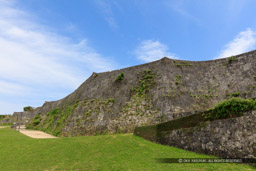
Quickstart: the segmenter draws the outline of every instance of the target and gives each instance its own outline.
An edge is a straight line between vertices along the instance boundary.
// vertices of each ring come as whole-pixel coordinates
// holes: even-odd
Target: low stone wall
[[[4,125],[8,125],[12,123],[13,121],[12,116],[10,115],[0,115],[0,126]]]
[[[180,118],[185,117],[190,115],[199,114],[197,113],[201,113],[204,111],[193,111],[189,112],[185,112],[173,113],[169,113],[164,116],[164,117],[162,115],[162,119],[163,118],[165,119],[162,121],[166,121],[165,122]]]
[[[195,127],[199,125],[204,122],[205,117],[202,114],[204,113],[199,111],[197,112],[189,112],[183,113],[176,115],[175,113],[175,116],[180,116],[173,119],[159,124],[144,126],[136,127],[134,131],[135,136],[136,135],[144,138],[151,141],[158,142],[161,140],[161,134],[164,132],[173,130],[177,130],[182,128],[186,128]]]
[[[161,135],[158,141],[162,144],[168,145],[196,152],[214,155],[216,156],[232,158],[251,158],[256,157],[256,111],[245,112],[243,116],[237,118],[233,118],[221,120],[216,120],[211,122],[207,122],[204,124],[196,127],[179,129],[170,131],[165,131],[160,133]]]
[[[245,112],[243,116],[235,118],[226,119],[204,122],[198,122],[203,119],[199,111],[199,113],[192,114],[181,118],[155,125],[139,127],[136,127],[134,133],[135,135],[140,136],[151,141],[184,149],[200,153],[203,153],[228,158],[251,158],[256,157],[256,109],[255,111]]]

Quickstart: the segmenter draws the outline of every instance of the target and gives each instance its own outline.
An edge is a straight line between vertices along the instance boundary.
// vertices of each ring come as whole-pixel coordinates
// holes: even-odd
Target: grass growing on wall
[[[124,73],[122,71],[118,76],[117,74],[116,81],[120,81],[124,79]]]
[[[131,91],[140,96],[144,96],[155,83],[154,78],[155,73],[153,71],[149,70],[143,70],[145,71],[138,72],[137,75],[140,79],[139,78],[139,83],[136,88],[132,87],[131,86]]]
[[[65,108],[61,110],[59,108],[55,108],[55,109],[49,112],[44,116],[43,116],[39,113],[38,115],[34,117],[32,121],[28,124],[26,126],[27,129],[32,129],[41,130],[45,132],[49,133],[53,135],[58,136],[61,134],[61,131],[65,123],[65,122],[70,115],[76,108],[78,105],[79,101],[76,101],[76,103]]]
[[[250,171],[256,169],[244,164],[226,164],[222,163],[208,164],[182,164],[176,163],[172,164],[156,163],[154,158],[210,158],[211,156],[199,154],[171,147],[153,143],[131,134],[125,134],[107,135],[80,137],[68,138],[46,139],[33,139],[9,128],[0,129],[0,149],[1,153],[0,158],[0,171],[25,171],[66,170],[113,170],[145,170],[150,171],[161,170],[171,171],[169,170],[181,171],[185,170],[194,171],[202,170],[235,171]]]
[[[55,108],[54,110],[50,111],[46,114],[40,114],[40,113],[33,118],[26,126],[27,129],[34,129],[43,131],[56,136],[68,136],[72,134],[72,131],[69,130],[68,132],[64,129],[62,128],[66,128],[69,127],[70,122],[72,122],[77,126],[82,127],[81,121],[82,122],[86,121],[85,122],[89,125],[89,124],[93,124],[97,119],[94,118],[94,116],[98,116],[102,111],[109,113],[112,113],[112,106],[115,102],[115,99],[110,97],[111,98],[103,99],[90,99],[79,101],[77,100],[74,104],[60,108]],[[76,115],[79,107],[83,108],[82,113],[80,109],[80,111],[79,115],[81,116],[79,120],[72,121],[73,114]],[[78,137],[79,133],[75,135]],[[96,135],[99,132],[95,132]]]

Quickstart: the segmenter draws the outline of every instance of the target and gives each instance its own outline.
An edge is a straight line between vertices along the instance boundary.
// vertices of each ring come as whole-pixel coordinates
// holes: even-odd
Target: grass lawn
[[[256,170],[256,168],[243,164],[177,164],[179,163],[171,164],[156,163],[154,158],[183,158],[205,158],[210,156],[198,154],[167,146],[156,144],[130,134],[102,135],[96,136],[50,139],[33,139],[23,135],[16,131],[9,128],[4,128],[0,130],[0,171],[10,171],[14,170],[23,171],[50,170],[134,170],[175,170],[173,171],[184,170],[195,171],[210,170],[214,171],[217,170],[222,171],[226,170],[230,171],[231,170],[237,171]]]

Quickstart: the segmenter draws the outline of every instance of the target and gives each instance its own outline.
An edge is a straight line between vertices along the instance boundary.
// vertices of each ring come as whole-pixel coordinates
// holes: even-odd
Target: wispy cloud
[[[68,92],[72,91],[76,88],[94,71],[101,72],[101,71],[112,70],[115,66],[114,62],[107,59],[97,52],[88,44],[88,40],[85,38],[80,41],[76,42],[74,40],[51,31],[46,26],[42,25],[28,12],[16,8],[16,2],[12,1],[0,0],[0,84],[0,102],[3,96],[14,95],[21,98],[29,98],[28,95],[34,97],[38,96],[42,97],[41,102],[52,94],[58,94],[62,97]],[[5,110],[5,108],[1,106],[1,112],[9,112],[9,108]],[[21,105],[17,103],[17,108],[13,108],[13,110],[18,110]],[[45,92],[44,97],[40,96],[42,92]],[[45,94],[48,88],[49,92]],[[56,95],[55,99],[60,97]]]
[[[223,50],[222,50],[220,54],[217,58],[222,58],[229,57],[233,55],[237,55],[254,49],[256,48],[256,31],[254,31],[250,28],[248,28],[248,29],[239,33],[234,39],[235,40],[230,41],[227,45],[226,44]]]
[[[97,0],[95,1],[100,10],[104,16],[105,21],[107,22],[112,29],[118,29],[119,27],[117,23],[116,22],[113,11],[113,5],[116,6],[117,6],[117,3],[111,0]]]
[[[8,95],[17,96],[21,95],[25,93],[28,94],[29,92],[28,93],[27,88],[19,84],[14,83],[6,81],[0,80],[0,94],[3,95]],[[17,91],[12,91],[15,90]]]
[[[190,20],[198,24],[200,24],[200,20],[192,14],[190,13],[189,12],[185,7],[185,3],[184,0],[176,0],[172,1],[165,1],[165,3],[168,7],[172,9],[172,11],[173,11],[179,15],[185,18],[186,19]]]
[[[170,58],[177,58],[177,57],[169,52],[167,46],[158,41],[149,40],[145,40],[141,42],[139,46],[135,51],[135,53],[138,59],[143,61],[145,62],[149,62],[157,60],[165,56],[166,56]]]

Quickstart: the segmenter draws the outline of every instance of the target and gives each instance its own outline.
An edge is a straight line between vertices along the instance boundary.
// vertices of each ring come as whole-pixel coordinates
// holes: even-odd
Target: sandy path
[[[58,138],[54,136],[41,131],[33,130],[29,130],[25,129],[25,127],[23,124],[20,128],[20,131],[19,132],[23,134],[32,138],[38,138],[42,139],[51,138]]]
[[[2,128],[7,128],[9,126],[0,126],[0,130]]]

